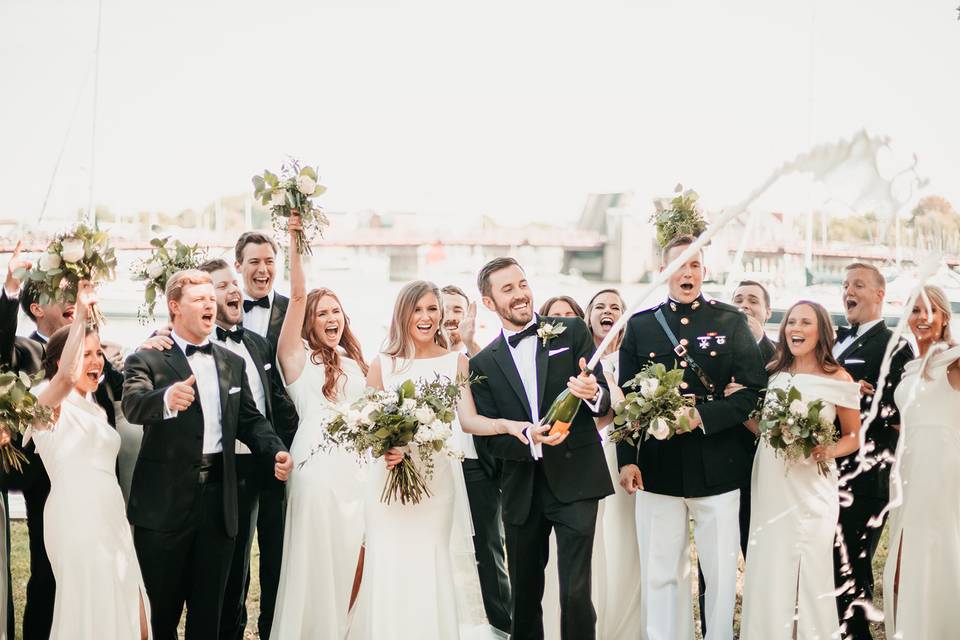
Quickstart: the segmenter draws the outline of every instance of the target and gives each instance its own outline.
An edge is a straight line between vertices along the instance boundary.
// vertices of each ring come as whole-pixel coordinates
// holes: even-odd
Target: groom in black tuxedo
[[[544,636],[541,605],[551,529],[556,531],[561,613],[561,637],[565,640],[593,640],[596,636],[596,616],[591,599],[591,559],[599,500],[614,492],[594,418],[604,416],[610,411],[610,394],[599,364],[592,375],[581,374],[582,363],[594,353],[594,342],[584,322],[578,318],[550,318],[548,322],[533,314],[533,296],[522,268],[511,258],[496,258],[482,268],[477,278],[484,305],[500,317],[503,333],[470,360],[470,371],[483,379],[471,387],[478,411],[483,416],[532,422],[525,432],[529,445],[510,435],[483,436],[488,451],[502,461],[503,514],[513,605],[511,637],[516,640],[542,640]],[[566,388],[584,401],[567,433],[549,436],[550,425],[537,426],[554,399]]]
[[[134,527],[134,540],[152,610],[151,622],[155,639],[175,640],[183,605],[187,604],[186,639],[217,639],[221,607],[238,529],[238,494],[235,450],[238,439],[256,454],[272,456],[277,479],[286,480],[292,468],[292,459],[268,420],[258,410],[247,379],[245,359],[210,341],[216,314],[216,297],[210,275],[197,269],[175,273],[167,283],[166,296],[172,324],[174,347],[166,351],[142,350],[130,356],[126,362],[123,409],[129,423],[143,425],[144,436],[132,480],[127,514]]]
[[[835,575],[838,589],[844,586],[837,599],[844,640],[869,640],[872,636],[866,611],[860,603],[870,603],[873,597],[874,581],[872,563],[886,519],[885,508],[889,499],[889,479],[899,434],[900,415],[894,401],[894,392],[902,376],[905,365],[914,357],[913,348],[902,339],[893,354],[876,418],[865,426],[865,443],[862,450],[837,460],[841,483],[840,490],[852,495],[852,501],[841,500],[839,519],[840,538],[835,546]],[[861,419],[867,415],[872,404],[885,351],[892,334],[883,322],[882,309],[885,293],[885,278],[875,266],[864,263],[853,263],[847,266],[842,289],[842,301],[849,326],[838,329],[833,355],[861,386]],[[863,465],[858,458],[859,452],[864,456]]]

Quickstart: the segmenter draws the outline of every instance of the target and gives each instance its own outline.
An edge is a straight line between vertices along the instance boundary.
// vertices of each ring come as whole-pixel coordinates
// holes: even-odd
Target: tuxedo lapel
[[[525,409],[528,415],[533,416],[529,402],[518,371],[512,357],[506,340],[502,334],[492,343],[492,352],[494,360],[500,368],[508,382]]]
[[[885,323],[882,321],[876,324],[865,333],[854,340],[839,356],[836,360],[842,361],[851,356],[865,344],[871,340],[885,329]]]
[[[251,359],[255,365],[263,387],[266,412],[269,417],[272,413],[271,405],[270,382],[265,368],[264,354],[261,353],[255,340],[250,337],[250,333],[245,332],[243,338],[243,343],[251,357]]]
[[[175,343],[173,347],[162,352],[166,358],[166,362],[177,375],[177,381],[183,381],[190,377],[193,373],[185,356],[178,345]],[[196,391],[196,385],[194,387]]]
[[[289,299],[278,293],[274,293],[273,305],[271,305],[270,314],[266,338],[271,345],[275,346],[278,340],[287,308]]]
[[[231,386],[231,371],[222,354],[219,345],[214,345],[213,354],[217,372],[220,393],[221,417],[221,428],[228,423],[227,416],[227,412],[229,393]]]

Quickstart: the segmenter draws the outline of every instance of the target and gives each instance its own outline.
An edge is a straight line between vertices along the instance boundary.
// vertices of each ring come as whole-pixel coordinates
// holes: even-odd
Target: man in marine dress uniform
[[[701,286],[705,271],[699,251],[669,278],[669,300],[630,318],[620,352],[620,383],[621,388],[644,367],[652,362],[685,369],[681,390],[694,397],[695,406],[688,411],[689,430],[666,440],[646,439],[636,447],[624,442],[617,447],[622,486],[637,494],[637,527],[641,561],[641,639],[661,640],[693,637],[692,601],[689,583],[689,520],[693,518],[695,540],[706,583],[707,640],[732,639],[740,537],[739,524],[739,490],[751,470],[751,459],[740,438],[743,423],[759,403],[759,390],[765,385],[760,352],[743,314],[735,307],[702,297]],[[691,236],[680,236],[667,245],[662,254],[662,269],[695,241]],[[745,387],[725,398],[723,390],[733,380]]]

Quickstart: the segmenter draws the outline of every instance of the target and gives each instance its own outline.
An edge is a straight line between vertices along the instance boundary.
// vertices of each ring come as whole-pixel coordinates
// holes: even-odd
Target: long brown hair
[[[835,341],[833,326],[828,312],[823,306],[815,302],[807,300],[800,300],[792,305],[783,316],[778,333],[778,341],[780,346],[774,358],[767,366],[767,370],[772,374],[788,370],[793,366],[795,359],[789,348],[786,336],[786,326],[792,312],[801,305],[807,305],[814,310],[817,320],[818,335],[814,353],[820,369],[825,373],[832,373],[842,368],[831,352]]]
[[[549,312],[552,306],[557,302],[564,302],[568,304],[573,312],[581,319],[585,319],[584,311],[577,301],[571,297],[566,295],[561,295],[552,297],[546,300],[541,306],[538,313],[542,316],[548,317],[550,316]]]
[[[317,329],[316,310],[321,298],[332,297],[340,306],[343,317],[343,330],[338,344],[349,358],[355,361],[366,376],[368,367],[363,356],[360,344],[351,329],[349,319],[337,295],[328,288],[318,288],[310,291],[307,296],[305,314],[301,334],[311,350],[310,360],[315,364],[324,366],[325,378],[322,390],[325,397],[333,402],[336,398],[336,384],[344,374],[341,364],[341,355],[337,349],[329,347],[321,338],[322,331]]]
[[[59,369],[59,363],[71,329],[71,325],[66,325],[55,332],[49,338],[44,350],[44,356],[42,362],[46,380],[52,379]],[[99,335],[98,328],[92,324],[86,324],[84,332],[84,339],[93,333]],[[81,352],[84,350],[81,344]]]
[[[607,288],[599,291],[592,296],[587,306],[585,314],[585,320],[592,337],[594,333],[590,318],[597,298],[606,293],[610,293],[614,295],[619,299],[621,310],[621,315],[627,313],[624,299],[618,290],[614,288]],[[611,342],[604,355],[615,352],[619,349],[625,334],[625,328],[620,330],[616,336]]]
[[[415,310],[418,301],[427,294],[433,293],[436,297],[440,312],[440,318],[434,338],[434,342],[445,349],[449,348],[446,338],[441,330],[443,323],[443,310],[440,291],[434,283],[427,281],[420,280],[409,283],[402,288],[397,297],[393,313],[387,341],[383,350],[383,354],[395,359],[412,360],[415,354],[415,348],[409,330],[409,321]]]

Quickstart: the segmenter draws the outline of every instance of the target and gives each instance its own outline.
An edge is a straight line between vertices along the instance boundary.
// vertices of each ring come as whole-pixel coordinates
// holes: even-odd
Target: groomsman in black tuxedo
[[[506,633],[510,632],[510,584],[505,562],[505,549],[500,480],[502,461],[496,459],[487,449],[485,439],[467,435],[464,451],[463,470],[474,529],[474,544],[482,597],[487,618],[491,625]],[[476,307],[459,287],[448,285],[441,290],[444,313],[444,330],[450,350],[462,352],[471,357],[481,351],[475,340]]]
[[[285,481],[293,466],[288,451],[258,407],[248,381],[246,359],[208,339],[214,329],[217,301],[211,277],[201,270],[185,270],[170,277],[165,292],[172,325],[173,347],[167,350],[141,350],[126,359],[123,410],[129,422],[143,425],[144,435],[131,486],[127,515],[134,526],[134,540],[150,603],[153,634],[159,640],[175,640],[183,606],[187,604],[186,639],[209,640],[218,637],[221,608],[238,529],[237,440],[247,445],[255,454],[273,457],[275,477]]]
[[[511,258],[495,258],[481,269],[477,282],[485,306],[499,316],[503,326],[502,334],[470,359],[470,371],[483,379],[471,387],[478,411],[483,416],[532,422],[525,432],[529,445],[511,435],[479,436],[492,455],[502,460],[503,516],[513,605],[511,639],[520,640],[544,638],[541,605],[551,529],[557,534],[562,640],[593,640],[596,636],[596,616],[591,599],[591,560],[599,500],[614,493],[594,418],[609,414],[610,394],[600,366],[590,375],[580,371],[594,351],[594,342],[584,322],[578,318],[541,318],[533,312],[533,295],[522,268]],[[551,425],[538,426],[542,417],[555,398],[567,388],[584,402],[566,433],[548,434]]]
[[[836,586],[845,588],[836,599],[845,638],[855,640],[872,639],[865,608],[855,601],[870,603],[873,597],[874,580],[872,563],[881,535],[886,515],[880,517],[889,499],[889,478],[899,433],[900,416],[894,400],[894,392],[901,379],[906,363],[914,357],[912,347],[902,338],[893,356],[876,418],[865,428],[865,443],[861,451],[865,458],[862,467],[856,453],[837,461],[841,482],[840,491],[852,494],[852,501],[841,500],[839,523],[841,535],[835,550]],[[853,263],[847,266],[842,291],[842,301],[849,327],[839,328],[833,352],[838,361],[861,385],[861,416],[866,417],[876,393],[882,359],[892,334],[882,321],[882,309],[885,293],[885,278],[875,266],[864,263]]]
[[[701,252],[695,253],[668,280],[669,299],[654,307],[636,314],[629,320],[620,350],[619,386],[624,387],[639,371],[652,362],[685,370],[681,388],[693,400],[695,407],[688,412],[689,430],[660,441],[650,436],[635,447],[625,440],[616,446],[622,486],[630,493],[637,492],[637,528],[641,562],[641,637],[676,638],[693,637],[689,576],[689,527],[692,519],[697,548],[706,583],[706,602],[700,617],[706,617],[710,640],[732,640],[740,537],[740,489],[750,476],[752,454],[743,444],[744,423],[756,406],[766,381],[756,338],[750,332],[746,318],[736,307],[702,297],[701,288],[706,272]],[[684,235],[671,241],[661,253],[661,268],[665,268],[695,240]],[[727,397],[723,391],[733,380],[744,387]]]
[[[12,371],[21,371],[33,375],[42,369],[47,339],[57,330],[73,321],[75,305],[62,303],[40,304],[36,289],[29,284],[23,285],[12,273],[19,267],[30,268],[30,262],[20,256],[20,242],[8,266],[3,290],[0,294],[0,366]],[[12,471],[3,478],[4,489],[19,489],[23,494],[26,507],[30,554],[30,569],[23,620],[23,639],[28,640],[46,640],[50,633],[55,595],[55,580],[45,548],[43,529],[43,510],[50,491],[50,481],[40,458],[31,442],[23,451],[28,461],[24,464],[22,473]],[[120,399],[122,393],[123,375],[105,358],[103,374],[104,378],[95,395],[97,402],[105,411],[111,425],[115,426],[114,401]],[[37,326],[28,338],[16,335],[18,323],[18,305]],[[8,627],[13,625],[13,605],[8,607]]]
[[[246,232],[240,236],[235,246],[235,268],[242,278],[243,294],[243,326],[245,330],[265,338],[274,354],[289,300],[274,290],[278,246],[268,235],[258,232]],[[261,476],[257,525],[258,543],[260,555],[259,570],[261,595],[258,628],[260,637],[269,639],[281,571],[285,514],[285,487],[268,473]],[[273,421],[276,432],[287,447],[291,445],[299,420],[293,404],[281,385],[273,410]],[[246,611],[244,607],[242,622],[246,623]]]

